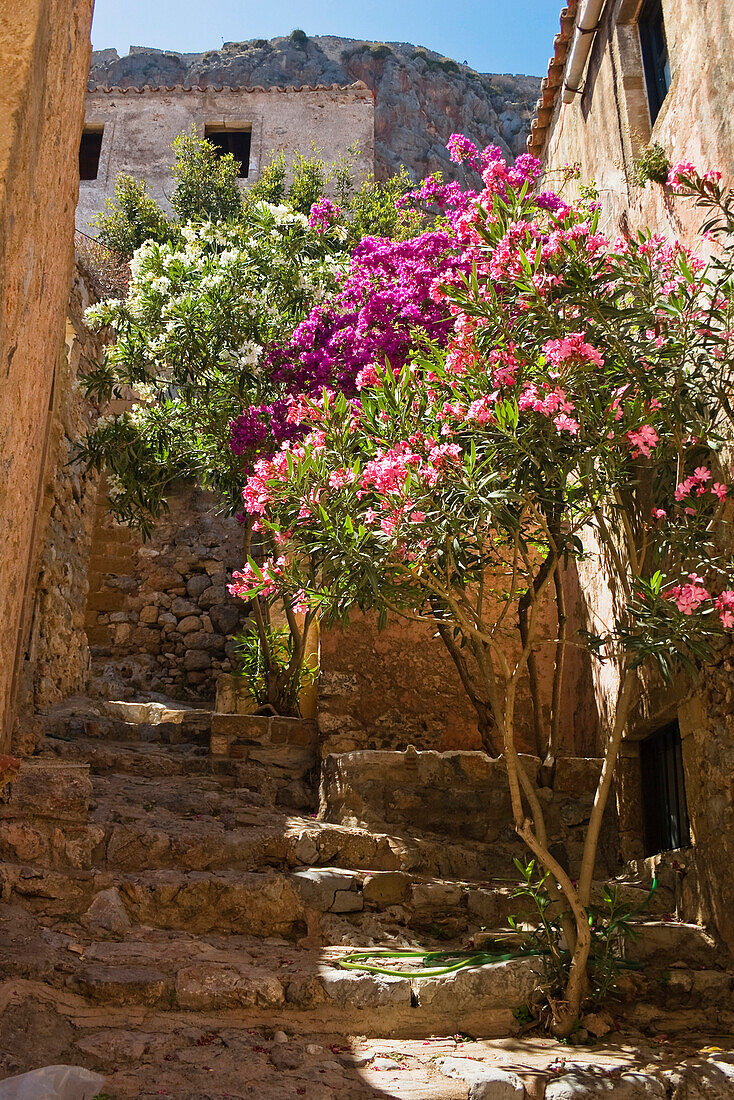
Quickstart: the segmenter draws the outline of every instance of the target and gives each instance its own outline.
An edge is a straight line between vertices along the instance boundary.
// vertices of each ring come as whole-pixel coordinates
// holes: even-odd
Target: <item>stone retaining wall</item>
[[[329,755],[324,762],[320,814],[325,820],[343,825],[388,828],[437,833],[452,839],[507,847],[507,863],[513,854],[530,858],[515,836],[504,761],[478,752],[370,752]],[[555,857],[573,872],[578,872],[584,839],[602,760],[561,757],[557,762],[553,787],[540,787],[539,792]],[[599,847],[598,872],[605,877],[615,873],[620,867],[616,810],[610,799]],[[531,777],[536,775],[541,763],[537,757],[522,757]]]
[[[237,521],[217,514],[215,495],[186,485],[170,494],[170,511],[157,522],[152,536],[145,544],[137,533],[115,523],[108,511],[105,492],[100,493],[90,568],[90,596],[87,608],[86,624],[92,656],[92,689],[103,696],[121,698],[158,694],[177,699],[214,700],[217,676],[230,670],[231,636],[241,629],[246,619],[246,604],[230,596],[225,585],[233,570],[242,566],[242,530]]]

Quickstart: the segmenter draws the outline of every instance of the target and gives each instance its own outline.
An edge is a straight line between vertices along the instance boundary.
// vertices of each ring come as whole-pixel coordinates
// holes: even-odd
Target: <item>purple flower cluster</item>
[[[397,242],[375,237],[364,238],[354,249],[351,266],[333,300],[315,308],[295,330],[288,346],[271,349],[264,363],[274,385],[286,396],[270,405],[247,408],[231,425],[231,447],[236,454],[264,453],[274,445],[301,434],[298,426],[288,419],[289,397],[316,392],[325,386],[333,386],[350,395],[357,393],[356,377],[368,364],[389,362],[396,369],[406,361],[414,330],[422,330],[430,340],[446,341],[451,323],[445,305],[431,300],[430,291],[434,281],[468,265],[457,260],[454,237],[446,230],[426,232],[412,240]]]
[[[327,198],[322,197],[310,207],[309,226],[322,234],[330,225],[337,221],[341,213],[341,208],[336,204]]]

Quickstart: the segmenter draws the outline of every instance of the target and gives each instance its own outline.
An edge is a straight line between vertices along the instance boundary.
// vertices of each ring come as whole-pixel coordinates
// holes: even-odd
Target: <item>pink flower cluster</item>
[[[684,615],[689,616],[700,607],[702,603],[711,598],[703,583],[703,579],[695,573],[689,573],[689,583],[672,587],[663,593],[664,598],[672,600]]]
[[[723,626],[728,629],[734,628],[734,590],[724,590],[717,598],[715,602],[715,607],[719,612],[721,621]]]
[[[547,361],[559,370],[571,366],[591,364],[601,368],[604,364],[604,360],[600,352],[586,341],[586,334],[582,332],[573,332],[559,339],[548,341],[542,349]]]
[[[266,559],[261,568],[261,578],[248,562],[242,570],[233,572],[233,581],[227,586],[231,595],[246,600],[251,599],[254,594],[258,593],[266,597],[277,593],[280,589],[280,584],[285,564],[285,558],[281,557],[276,560],[272,558]]]
[[[695,166],[690,162],[679,162],[670,167],[666,183],[671,189],[677,193],[682,192],[690,180],[696,178],[697,174]]]
[[[341,208],[326,197],[321,197],[318,201],[311,206],[309,220],[310,227],[321,233],[325,232],[332,224],[336,222],[341,214]]]
[[[639,429],[627,431],[627,438],[632,447],[631,455],[635,460],[641,456],[649,457],[652,451],[660,440],[658,434],[652,426],[648,425],[642,425]]]
[[[675,492],[675,500],[680,503],[691,497],[700,497],[709,492],[713,494],[722,503],[728,496],[727,486],[719,482],[713,482],[711,471],[706,467],[701,466],[696,468],[692,474],[677,485]],[[686,512],[694,515],[694,510],[686,507]]]

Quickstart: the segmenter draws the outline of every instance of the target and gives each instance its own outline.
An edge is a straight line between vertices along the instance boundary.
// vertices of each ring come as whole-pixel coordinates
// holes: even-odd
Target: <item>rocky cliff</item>
[[[297,30],[288,37],[225,44],[222,49],[196,54],[181,54],[132,46],[128,55],[121,58],[114,49],[93,53],[91,82],[126,87],[149,85],[260,85],[264,87],[365,82],[375,93],[375,137],[376,173],[383,178],[404,164],[418,177],[438,169],[453,174],[444,145],[452,132],[463,132],[481,146],[491,143],[499,144],[510,158],[522,153],[540,86],[539,76],[483,74],[431,51],[405,43],[380,43],[332,37],[309,37]]]

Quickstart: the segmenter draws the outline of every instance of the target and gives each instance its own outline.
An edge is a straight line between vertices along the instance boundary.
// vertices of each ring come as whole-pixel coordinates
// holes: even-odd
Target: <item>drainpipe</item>
[[[604,6],[605,0],[586,0],[577,18],[574,37],[567,64],[562,99],[564,103],[571,103],[581,91],[580,83],[599,23],[601,12]]]

